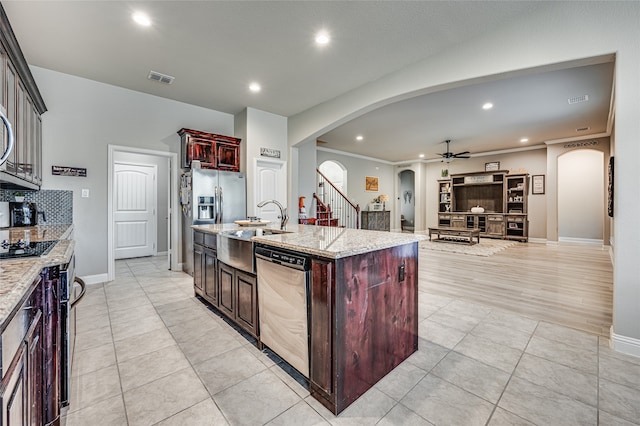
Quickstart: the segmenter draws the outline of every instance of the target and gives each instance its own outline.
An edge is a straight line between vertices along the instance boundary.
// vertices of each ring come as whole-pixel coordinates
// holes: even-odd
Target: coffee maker
[[[18,227],[37,226],[37,209],[35,203],[21,202],[10,202],[9,207],[11,219],[11,227]]]

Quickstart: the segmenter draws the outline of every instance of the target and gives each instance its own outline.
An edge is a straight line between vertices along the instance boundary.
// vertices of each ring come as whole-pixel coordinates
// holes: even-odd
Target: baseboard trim
[[[546,238],[528,238],[528,242],[532,243],[543,244],[547,244],[548,242]]]
[[[610,337],[611,335],[610,342],[611,348],[618,352],[640,357],[640,339],[631,338],[626,336],[618,335],[613,332],[613,325],[611,328]]]
[[[106,273],[102,273],[104,274],[89,275],[81,277],[83,280],[87,285],[103,283],[108,282],[108,274]]]
[[[593,245],[598,245],[603,246],[605,242],[601,239],[590,239],[582,238],[564,237],[560,237],[559,240],[560,243],[572,243],[576,244]]]

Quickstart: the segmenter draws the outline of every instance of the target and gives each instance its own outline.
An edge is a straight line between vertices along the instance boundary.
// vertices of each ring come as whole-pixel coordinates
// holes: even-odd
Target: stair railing
[[[318,195],[313,197],[317,199],[318,205],[332,212],[332,218],[338,219],[338,226],[348,228],[359,229],[359,215],[360,209],[359,205],[349,200],[343,192],[339,189],[321,172],[317,168],[318,186]]]

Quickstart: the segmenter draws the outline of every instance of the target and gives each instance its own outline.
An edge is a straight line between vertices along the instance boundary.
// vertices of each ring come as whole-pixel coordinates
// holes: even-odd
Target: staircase
[[[314,193],[313,196],[316,202],[316,225],[320,226],[341,227],[359,229],[359,217],[360,207],[348,199],[345,194],[341,191],[318,170],[317,173],[319,193]]]

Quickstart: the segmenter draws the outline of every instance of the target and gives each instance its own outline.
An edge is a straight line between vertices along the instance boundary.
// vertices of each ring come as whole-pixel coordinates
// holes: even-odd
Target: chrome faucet
[[[288,221],[287,209],[282,206],[278,201],[274,200],[266,200],[259,203],[258,203],[257,207],[260,208],[264,207],[267,204],[272,203],[276,205],[277,205],[280,210],[280,216],[277,217],[281,219],[281,229],[285,229],[287,221]]]

